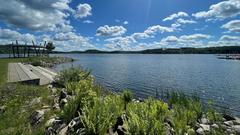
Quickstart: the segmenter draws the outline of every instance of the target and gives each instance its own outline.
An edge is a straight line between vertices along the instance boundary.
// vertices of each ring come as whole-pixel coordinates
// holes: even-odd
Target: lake
[[[155,97],[157,90],[160,94],[162,91],[180,91],[186,93],[187,95],[196,94],[204,101],[213,100],[218,105],[232,109],[232,113],[236,114],[240,107],[240,61],[234,60],[229,60],[217,59],[215,55],[187,54],[171,54],[167,55],[157,54],[64,54],[64,56],[75,58],[77,60],[73,63],[61,64],[56,67],[57,70],[74,66],[81,66],[88,69],[91,69],[96,81],[106,88],[119,93],[122,89],[128,88],[133,92],[135,96],[145,98],[149,96]]]

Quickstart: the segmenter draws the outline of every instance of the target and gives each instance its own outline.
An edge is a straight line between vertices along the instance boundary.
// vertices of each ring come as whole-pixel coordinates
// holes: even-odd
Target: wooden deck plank
[[[45,85],[50,83],[54,81],[54,77],[58,74],[51,71],[42,67],[37,67],[30,65],[25,65],[21,63],[9,63],[8,66],[8,82],[23,82],[40,85]]]
[[[57,73],[54,72],[48,69],[38,66],[38,68],[39,68],[47,73],[48,73],[55,77],[56,75],[57,77]]]
[[[28,66],[21,64],[23,63],[18,63],[18,64],[21,68],[26,75],[27,73],[28,78],[31,79],[39,79],[39,77],[32,72],[29,68],[26,67]]]
[[[50,83],[54,81],[54,80],[53,76],[43,71],[37,67],[31,65],[27,65],[29,69],[30,68],[31,69],[33,73],[34,73],[38,76],[40,77],[40,85],[45,85]]]
[[[8,82],[15,82],[20,81],[20,79],[18,73],[16,71],[16,63],[9,63],[8,66]]]
[[[17,63],[16,65],[15,63],[15,68],[21,82],[22,81],[26,81],[31,79],[24,71],[21,66]]]

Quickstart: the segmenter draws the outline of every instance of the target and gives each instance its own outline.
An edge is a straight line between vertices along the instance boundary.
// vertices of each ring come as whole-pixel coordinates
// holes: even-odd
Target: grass
[[[0,59],[0,106],[6,106],[6,109],[4,113],[0,115],[0,135],[17,135],[22,134],[26,135],[39,134],[44,134],[45,127],[44,126],[45,121],[41,122],[37,127],[32,127],[30,124],[30,120],[29,118],[31,113],[35,110],[41,109],[43,105],[50,105],[50,107],[53,103],[52,100],[48,98],[50,90],[48,90],[46,86],[35,86],[19,84],[7,84],[7,75],[8,63],[15,62],[25,62],[30,60],[26,58],[10,59],[5,58],[7,59]],[[37,97],[42,97],[42,101],[40,104],[30,105],[29,105],[31,101],[35,98],[39,98]],[[45,120],[49,117],[55,113],[54,111],[50,110],[45,116]]]
[[[13,59],[9,58],[4,58],[0,59],[0,86],[6,83],[7,81],[7,72],[8,74],[7,70],[8,72],[8,63],[19,62],[23,62],[27,60],[26,58]]]

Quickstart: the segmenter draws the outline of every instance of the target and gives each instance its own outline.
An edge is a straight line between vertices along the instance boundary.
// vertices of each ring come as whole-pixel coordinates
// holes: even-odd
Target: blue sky
[[[24,0],[13,0],[5,1],[1,0],[0,5],[0,43],[5,44],[10,43],[16,40],[16,39],[23,43],[29,43],[33,40],[38,43],[46,41],[52,41],[55,45],[57,50],[65,51],[95,49],[108,50],[137,50],[157,48],[201,47],[218,46],[236,46],[240,45],[240,0],[208,0],[204,1],[196,0],[109,0],[39,0],[32,1]]]

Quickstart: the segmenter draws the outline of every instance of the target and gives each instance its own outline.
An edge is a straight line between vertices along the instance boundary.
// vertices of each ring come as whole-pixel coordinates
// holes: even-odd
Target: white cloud
[[[131,36],[135,39],[145,39],[150,37],[151,36],[145,33],[133,33]]]
[[[85,3],[86,4],[79,4],[77,7],[77,9],[75,13],[75,18],[83,18],[89,16],[91,16],[92,15],[91,10],[92,12],[92,8],[89,4]]]
[[[240,43],[240,37],[238,36],[222,35],[224,36],[221,36],[220,40],[223,41],[239,41]]]
[[[8,44],[12,42],[15,42],[17,40],[20,42],[29,42],[36,41],[35,36],[31,34],[27,33],[26,34],[22,34],[16,31],[8,29],[1,29],[0,27],[0,40],[1,44]]]
[[[173,28],[177,28],[181,26],[183,25],[181,24],[193,24],[198,23],[196,21],[192,20],[184,19],[180,18],[176,20],[175,23],[174,23],[170,26]],[[181,29],[180,28],[180,30],[181,30]]]
[[[179,39],[175,36],[169,36],[167,37],[162,39],[161,41],[164,42],[171,42],[169,43],[173,42],[177,42],[178,40]]]
[[[19,28],[25,28],[38,31],[53,31],[57,29],[58,25],[65,24],[63,25],[68,25],[65,19],[69,16],[68,12],[71,12],[71,8],[69,6],[70,0],[51,0],[53,1],[45,0],[30,1],[26,0],[11,0],[9,1],[2,1],[0,5],[0,19],[8,24],[13,25]]]
[[[184,12],[177,12],[179,13],[175,13],[163,19],[163,21],[173,20],[173,19],[181,17],[188,17],[188,14]]]
[[[52,40],[54,44],[55,44],[57,48],[56,49],[60,51],[73,51],[80,50],[95,49],[96,47],[91,43],[90,38],[84,37],[76,33],[72,32],[69,32],[65,33],[58,33],[49,38],[48,36],[48,40]]]
[[[110,26],[107,25],[99,27],[96,31],[96,35],[99,36],[120,36],[126,33],[127,29],[126,29],[122,26]]]
[[[128,21],[124,21],[123,24],[126,25],[130,23]]]
[[[185,40],[195,40],[208,39],[212,37],[210,35],[202,34],[193,34],[191,35],[184,35],[180,37],[180,39]]]
[[[89,20],[84,20],[83,23],[91,24],[94,23],[93,21]]]
[[[182,24],[192,24],[197,23],[197,22],[193,20],[189,20],[180,18],[175,22]]]
[[[192,15],[195,17],[198,18],[209,18],[210,20],[219,19],[223,19],[231,17],[234,17],[240,14],[240,0],[226,0],[228,1],[223,1],[213,5],[211,5],[208,11],[204,11],[198,12]]]
[[[240,32],[240,20],[233,20],[223,25],[222,25],[221,29],[222,28],[228,29],[230,32]]]
[[[176,48],[183,47],[199,47],[203,46],[205,40],[203,39],[208,39],[212,37],[210,35],[202,34],[193,34],[191,35],[183,35],[179,37],[173,36],[169,36],[162,39],[159,43],[160,45],[165,47],[166,48],[171,48],[178,47]]]
[[[158,33],[173,32],[174,32],[175,28],[162,26],[160,25],[154,25],[156,26],[151,26],[147,28],[144,32],[140,33],[134,33],[130,36],[133,37],[135,40],[140,39],[153,38],[155,34],[156,35]]]

